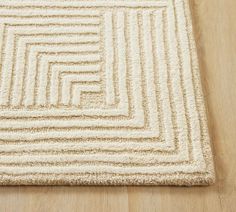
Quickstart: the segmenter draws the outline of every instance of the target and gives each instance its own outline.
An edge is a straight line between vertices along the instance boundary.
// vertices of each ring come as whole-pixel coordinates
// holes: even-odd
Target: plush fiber
[[[5,0],[0,2],[0,56],[0,184],[5,185],[27,184],[50,185],[76,184],[81,185],[205,185],[214,183],[214,172],[199,74],[199,70],[188,4],[187,0],[16,0]]]

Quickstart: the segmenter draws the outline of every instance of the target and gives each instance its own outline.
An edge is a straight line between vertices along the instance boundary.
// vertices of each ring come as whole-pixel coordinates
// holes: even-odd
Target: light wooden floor
[[[4,187],[0,188],[0,212],[16,212],[59,212],[64,211],[69,212],[78,211],[131,212],[142,211],[146,212],[153,211],[159,211],[164,212],[173,211],[190,212],[212,211],[217,212],[219,211],[236,212],[236,0],[190,0],[191,2],[194,24],[202,75],[202,79],[209,113],[209,124],[215,158],[217,174],[217,181],[215,185],[210,187],[179,188],[177,187]]]

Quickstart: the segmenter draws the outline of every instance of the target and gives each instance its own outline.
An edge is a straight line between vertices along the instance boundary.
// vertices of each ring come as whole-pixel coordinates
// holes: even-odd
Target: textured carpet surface
[[[57,185],[63,184],[98,185],[204,185],[214,183],[214,172],[198,66],[189,8],[187,0],[82,0],[5,0],[0,2],[0,58],[1,62],[0,73],[0,185],[28,184]]]

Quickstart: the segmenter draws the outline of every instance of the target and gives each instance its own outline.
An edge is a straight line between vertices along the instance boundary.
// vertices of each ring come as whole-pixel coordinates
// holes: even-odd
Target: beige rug
[[[118,185],[202,185],[214,183],[214,172],[203,99],[201,88],[198,65],[189,9],[187,0],[24,0],[5,0],[0,2],[0,49],[1,53],[0,92],[0,181],[1,185],[30,184],[41,184]]]

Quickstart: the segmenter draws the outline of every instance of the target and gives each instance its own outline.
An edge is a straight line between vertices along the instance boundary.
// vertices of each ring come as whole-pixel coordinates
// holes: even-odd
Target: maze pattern
[[[0,159],[1,184],[166,184],[185,185],[206,184],[214,182],[214,175],[198,67],[188,4],[186,0],[172,0],[114,1],[110,0],[64,1],[7,0],[0,3],[0,65],[0,144],[1,148]]]

